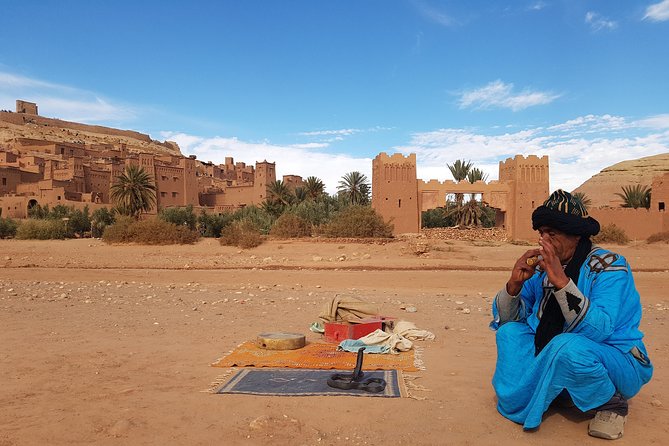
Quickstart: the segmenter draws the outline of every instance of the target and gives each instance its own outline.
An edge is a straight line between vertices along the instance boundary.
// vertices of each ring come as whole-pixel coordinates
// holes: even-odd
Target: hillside
[[[181,156],[180,147],[174,142],[162,142],[151,139],[149,135],[130,130],[121,130],[108,127],[91,125],[66,121],[28,114],[0,111],[0,146],[11,149],[15,147],[19,138],[24,138],[66,143],[103,144],[112,144],[117,146],[124,142],[130,152],[137,152],[174,155]]]
[[[624,161],[605,168],[578,187],[573,192],[583,192],[591,201],[591,206],[596,207],[609,205],[618,206],[622,201],[615,193],[622,193],[622,186],[639,184],[650,187],[653,179],[656,175],[665,173],[669,171],[669,153],[656,155],[632,160]]]

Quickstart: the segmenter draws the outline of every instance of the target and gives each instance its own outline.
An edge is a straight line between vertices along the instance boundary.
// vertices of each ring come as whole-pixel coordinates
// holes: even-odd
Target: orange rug
[[[215,367],[281,367],[307,369],[326,369],[353,370],[356,364],[357,354],[351,352],[337,351],[337,344],[331,343],[313,342],[300,349],[292,350],[268,350],[257,347],[253,341],[246,341],[230,353],[211,365]],[[363,370],[389,370],[396,369],[410,372],[419,370],[415,363],[414,349],[397,355],[391,354],[364,354]]]

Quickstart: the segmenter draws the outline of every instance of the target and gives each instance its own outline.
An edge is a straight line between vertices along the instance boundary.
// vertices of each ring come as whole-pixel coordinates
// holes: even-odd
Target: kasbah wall
[[[16,138],[12,148],[0,147],[0,208],[2,217],[27,218],[29,208],[37,204],[52,207],[59,204],[82,209],[87,205],[92,212],[99,207],[111,207],[110,187],[128,165],[140,165],[153,177],[157,189],[156,198],[157,204],[152,213],[162,208],[191,205],[207,212],[220,213],[252,205],[259,205],[267,198],[269,185],[276,180],[275,164],[265,161],[256,163],[254,168],[227,156],[224,164],[216,165],[199,161],[193,156],[157,155],[138,152],[131,154],[132,148],[125,145],[68,143],[20,138]],[[36,118],[37,104],[17,100],[17,113],[0,112],[0,119],[20,125]],[[302,177],[288,174],[283,180],[293,189],[302,185]]]
[[[548,157],[527,156],[517,155],[499,163],[499,180],[487,182],[479,181],[475,183],[431,180],[426,182],[417,178],[415,153],[408,155],[380,153],[372,162],[372,206],[385,220],[393,222],[395,234],[420,232],[421,222],[421,212],[445,205],[447,195],[455,193],[472,194],[481,194],[482,200],[497,211],[496,226],[505,228],[510,238],[516,240],[535,240],[537,236],[531,225],[531,215],[534,209],[543,203],[549,194],[549,174]],[[652,185],[651,209],[606,208],[590,209],[590,214],[599,221],[602,226],[613,223],[624,230],[631,239],[645,239],[651,234],[669,230],[669,217],[664,209],[669,197],[669,173],[654,178]]]

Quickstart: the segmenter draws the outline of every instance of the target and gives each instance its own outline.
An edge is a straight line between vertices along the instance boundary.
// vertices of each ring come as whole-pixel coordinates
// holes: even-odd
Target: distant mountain
[[[578,187],[572,192],[583,192],[591,201],[590,207],[611,206],[618,206],[623,202],[615,193],[622,193],[622,186],[639,184],[645,186],[651,187],[653,177],[669,172],[669,153],[657,155],[621,162],[605,168]]]
[[[6,111],[0,111],[0,147],[12,149],[23,139],[43,140],[60,143],[111,144],[118,148],[122,144],[126,144],[128,151],[133,152],[151,153],[159,155],[168,155],[182,156],[179,146],[174,142],[167,141],[163,142],[151,139],[149,135],[130,130],[124,130],[101,126],[72,122],[25,113],[17,113]]]

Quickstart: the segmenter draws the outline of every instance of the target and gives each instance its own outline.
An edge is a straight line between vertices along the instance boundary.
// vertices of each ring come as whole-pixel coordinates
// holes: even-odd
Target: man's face
[[[549,243],[554,247],[556,254],[563,264],[564,264],[570,260],[574,253],[579,240],[581,236],[570,235],[548,226],[543,226],[538,229],[541,241],[542,240]]]

